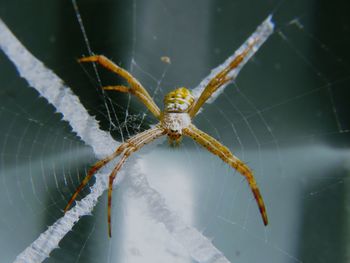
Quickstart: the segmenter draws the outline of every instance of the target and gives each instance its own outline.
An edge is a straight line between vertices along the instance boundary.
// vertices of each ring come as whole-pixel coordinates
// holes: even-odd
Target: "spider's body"
[[[208,134],[200,130],[192,124],[192,120],[196,115],[202,106],[211,96],[215,92],[221,87],[229,83],[233,78],[230,72],[240,66],[245,57],[253,50],[253,46],[257,39],[256,39],[244,49],[242,53],[237,54],[228,64],[209,81],[198,98],[194,97],[189,90],[183,87],[175,89],[166,95],[164,99],[164,110],[161,111],[147,91],[137,79],[136,79],[127,71],[118,66],[104,56],[96,55],[79,59],[79,62],[96,62],[113,72],[126,79],[130,87],[120,85],[104,87],[104,90],[112,90],[131,94],[136,96],[160,122],[152,128],[135,135],[120,145],[114,153],[99,161],[90,169],[80,185],[72,196],[65,209],[66,212],[79,193],[92,177],[96,171],[121,154],[120,160],[112,171],[109,177],[108,200],[108,224],[109,236],[111,236],[111,201],[113,182],[118,172],[129,156],[134,152],[140,149],[145,145],[162,136],[167,135],[171,144],[177,145],[183,136],[189,137],[204,147],[210,152],[217,156],[245,177],[250,187],[259,208],[264,224],[268,224],[267,215],[263,199],[258,188],[252,171],[247,165],[232,154],[230,150]]]
[[[165,96],[164,101],[164,112],[173,113],[181,113],[188,112],[190,108],[193,105],[194,101],[194,97],[191,92],[186,88],[184,87],[180,87],[170,92]]]
[[[186,112],[182,113],[174,112],[164,112],[161,121],[161,126],[165,131],[168,136],[170,145],[171,144],[172,146],[174,141],[176,146],[181,140],[183,133],[184,128],[188,128],[191,123],[191,119],[188,113]]]
[[[161,120],[160,122],[162,127],[165,131],[168,136],[170,145],[171,144],[172,146],[174,141],[177,146],[181,140],[183,132],[183,129],[188,127],[191,123],[191,119],[188,113],[189,110],[193,104],[194,98],[192,94],[188,89],[182,87],[174,90],[170,92],[165,96],[164,101],[164,110],[161,115]]]

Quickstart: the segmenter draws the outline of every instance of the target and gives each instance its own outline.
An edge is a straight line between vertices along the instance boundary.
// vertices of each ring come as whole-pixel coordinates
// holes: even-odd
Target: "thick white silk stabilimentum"
[[[233,55],[229,57],[221,64],[217,67],[211,70],[210,74],[202,80],[200,84],[192,90],[192,92],[195,98],[199,98],[200,95],[208,84],[210,80],[214,78],[217,74],[225,68],[239,55],[251,45],[253,45],[253,48],[249,50],[249,51],[240,64],[228,73],[228,77],[232,78],[232,81],[230,81],[221,86],[205,103],[211,103],[224,91],[225,87],[234,81],[242,68],[259,49],[274,31],[274,24],[272,21],[272,16],[270,15],[265,20],[247,40],[235,51]]]

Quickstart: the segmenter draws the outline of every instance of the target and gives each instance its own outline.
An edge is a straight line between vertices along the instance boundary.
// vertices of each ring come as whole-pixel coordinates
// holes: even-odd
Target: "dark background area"
[[[232,186],[241,178],[217,180],[210,176],[221,171],[228,178],[232,175],[221,162],[198,150],[194,143],[185,139],[183,149],[193,153],[191,161],[198,170],[192,171],[193,180],[200,186],[195,200],[198,218],[194,224],[233,262],[316,262],[349,262],[349,188],[349,150],[350,18],[350,3],[346,1],[269,1],[227,1],[110,1],[86,0],[78,4],[93,53],[103,54],[133,73],[154,96],[155,100],[160,106],[166,93],[178,86],[193,88],[215,67],[231,55],[269,14],[273,12],[276,31],[241,72],[235,84],[231,85],[213,104],[206,105],[204,111],[195,121],[196,125],[216,137],[246,161],[255,171],[272,219],[266,235],[260,224],[253,204],[247,220],[241,215],[230,215]],[[42,232],[62,215],[62,209],[87,168],[94,160],[93,152],[72,133],[68,124],[62,121],[59,113],[33,90],[18,75],[15,68],[4,54],[0,51],[0,162],[0,206],[2,211],[0,231],[0,252],[5,262],[10,262]],[[148,113],[143,122],[144,106],[126,94],[110,93],[103,95],[93,67],[77,63],[76,59],[89,54],[71,2],[67,1],[18,1],[2,0],[0,4],[0,17],[27,48],[33,54],[65,81],[89,112],[99,120],[102,129],[110,131],[116,139],[121,140],[149,127],[155,120]],[[84,217],[45,262],[109,262],[107,248],[110,244],[105,235],[105,200],[103,199],[94,212],[103,216]],[[103,85],[124,83],[118,76],[97,68]],[[246,210],[250,196],[245,186],[238,195],[237,201]],[[144,158],[152,163],[160,157],[146,152]],[[236,227],[221,221],[220,217],[229,218],[241,227]],[[175,162],[182,152],[178,151],[167,156]],[[94,227],[99,234],[84,243]],[[165,64],[159,59],[163,56],[170,56],[171,64]],[[156,148],[161,153],[167,148],[165,143]],[[107,108],[114,113],[109,119]],[[121,204],[116,204],[113,210],[117,210]],[[233,212],[238,214],[239,210],[236,206]],[[124,114],[127,108],[129,117]]]

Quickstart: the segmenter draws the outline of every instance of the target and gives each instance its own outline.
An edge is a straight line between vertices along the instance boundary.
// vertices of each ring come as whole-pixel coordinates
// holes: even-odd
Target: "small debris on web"
[[[169,64],[171,64],[171,60],[170,57],[166,56],[163,56],[159,59],[163,62]]]

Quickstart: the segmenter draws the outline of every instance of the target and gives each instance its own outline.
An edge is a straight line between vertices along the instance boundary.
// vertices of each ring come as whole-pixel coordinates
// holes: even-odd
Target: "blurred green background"
[[[276,31],[241,72],[235,84],[231,84],[213,104],[208,104],[195,121],[196,125],[221,141],[254,170],[268,210],[270,225],[265,229],[249,189],[241,177],[213,156],[186,138],[179,149],[169,149],[166,141],[147,147],[130,160],[129,169],[136,160],[142,165],[151,185],[163,195],[168,205],[189,223],[213,241],[214,245],[232,262],[349,262],[350,161],[349,142],[350,26],[349,3],[345,1],[262,0],[228,0],[178,1],[158,0],[110,1],[85,0],[78,4],[92,51],[97,54],[104,54],[136,76],[161,106],[165,93],[179,86],[193,88],[215,67],[233,53],[268,15],[273,13]],[[95,160],[90,148],[79,140],[55,110],[20,78],[15,68],[4,54],[0,51],[0,209],[0,262],[10,262],[63,214],[62,210],[87,169]],[[139,102],[125,94],[109,93],[103,97],[94,69],[89,65],[79,65],[75,60],[88,53],[71,1],[33,1],[1,0],[0,17],[27,48],[67,83],[90,113],[99,120],[102,129],[110,131],[115,139],[122,140],[156,123]],[[182,248],[172,247],[171,236],[159,230],[163,227],[152,222],[127,191],[128,182],[123,182],[114,192],[113,222],[116,233],[110,241],[107,236],[106,197],[102,197],[92,216],[82,218],[45,262],[192,262]],[[99,68],[98,72],[103,85],[122,83],[119,78]],[[170,56],[171,64],[162,63],[161,56]]]

